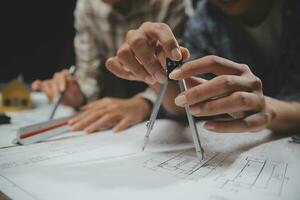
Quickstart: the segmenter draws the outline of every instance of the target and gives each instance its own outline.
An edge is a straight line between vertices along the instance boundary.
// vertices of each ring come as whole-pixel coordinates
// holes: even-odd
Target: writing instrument
[[[65,91],[66,90],[62,91],[56,100],[54,104],[54,106],[49,118],[49,120],[52,120],[54,117],[58,107],[62,100],[63,96],[65,92]],[[69,73],[72,77],[74,75],[76,71],[76,67],[75,66],[71,66],[69,69]]]

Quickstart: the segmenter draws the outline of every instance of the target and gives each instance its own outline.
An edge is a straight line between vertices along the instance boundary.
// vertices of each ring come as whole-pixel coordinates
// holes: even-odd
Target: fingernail
[[[181,72],[181,69],[177,68],[175,69],[169,74],[169,78],[171,79],[175,79],[178,78]]]
[[[157,81],[151,76],[147,76],[145,79],[146,83],[152,85]]]
[[[182,55],[179,49],[177,48],[176,48],[171,51],[172,59],[176,60],[177,61],[181,60],[182,59]]]
[[[209,123],[205,123],[204,126],[206,129],[210,130],[214,130],[215,128],[215,126]]]
[[[190,109],[192,114],[195,115],[199,114],[201,111],[201,110],[200,106],[195,106],[197,107],[191,107]]]
[[[167,79],[167,77],[159,72],[156,72],[154,76],[155,76],[155,77],[159,83],[165,83]]]
[[[184,106],[187,102],[186,96],[184,95],[179,95],[179,96],[175,98],[175,104],[179,106]]]

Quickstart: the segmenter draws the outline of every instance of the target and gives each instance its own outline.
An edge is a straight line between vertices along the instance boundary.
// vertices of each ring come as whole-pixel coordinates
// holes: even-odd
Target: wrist
[[[299,128],[300,118],[300,102],[292,101],[286,101],[274,99],[269,97],[265,97],[266,101],[267,109],[272,115],[272,119],[267,128],[268,128],[274,131],[288,131],[293,130],[297,128]]]
[[[133,98],[132,97],[133,106],[137,108],[137,112],[143,114],[143,120],[150,116],[150,114],[152,109],[153,103],[148,100],[142,97],[137,96]]]
[[[73,108],[77,110],[81,107],[87,103],[87,99],[85,95],[82,93],[81,92],[81,96],[80,94],[76,99],[78,100],[72,105]]]

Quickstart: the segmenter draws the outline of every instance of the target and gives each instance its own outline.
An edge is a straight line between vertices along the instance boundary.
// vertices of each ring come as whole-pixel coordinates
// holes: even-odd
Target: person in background
[[[118,78],[105,69],[105,63],[106,59],[113,55],[124,41],[127,31],[138,28],[145,21],[163,22],[169,25],[174,33],[178,38],[182,38],[184,25],[188,16],[192,14],[192,8],[190,0],[141,0],[137,1],[133,0],[79,0],[76,7],[75,14],[75,24],[76,34],[74,43],[76,55],[76,65],[78,69],[74,78],[70,76],[67,69],[55,73],[52,79],[42,81],[38,80],[32,84],[32,89],[36,91],[44,91],[52,103],[61,91],[66,90],[61,103],[81,110],[80,114],[68,121],[72,131],[83,130],[89,133],[94,132],[109,127],[113,127],[113,130],[117,132],[146,119],[150,115],[152,104],[156,97],[155,93],[150,88],[146,89],[146,85],[136,82],[126,81]],[[149,77],[145,77],[145,81],[150,84],[154,82],[158,77],[154,80],[150,75]]]
[[[299,65],[300,59],[299,49],[300,45],[299,35],[300,31],[300,2],[296,0],[204,0],[199,3],[195,14],[188,24],[185,33],[185,44],[187,49],[179,46],[170,28],[166,25],[159,23],[144,23],[140,28],[129,34],[122,48],[127,56],[121,57],[117,56],[110,58],[107,62],[107,68],[121,78],[135,77],[139,81],[141,73],[125,70],[128,64],[128,56],[136,57],[140,62],[140,70],[146,72],[150,75],[159,73],[167,79],[165,72],[161,70],[164,66],[166,57],[176,60],[187,60],[190,56],[190,61],[183,64],[181,68],[176,69],[168,76],[172,79],[177,80],[185,79],[189,89],[181,94],[175,84],[169,84],[166,97],[163,102],[165,109],[173,115],[183,115],[183,106],[190,106],[192,114],[199,117],[226,115],[226,119],[215,118],[206,122],[205,127],[210,130],[217,132],[239,132],[258,131],[264,128],[268,128],[274,131],[287,131],[298,129],[300,125],[300,69]],[[144,40],[144,45],[140,42],[146,35],[150,36],[149,40],[160,45],[145,47],[145,43],[150,41]],[[156,83],[151,85],[154,90],[158,91],[160,85]],[[157,63],[156,67],[147,63]],[[143,62],[146,58],[152,61]]]

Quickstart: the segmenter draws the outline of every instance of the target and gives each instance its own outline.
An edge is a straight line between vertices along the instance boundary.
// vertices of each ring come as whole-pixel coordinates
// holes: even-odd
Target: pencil
[[[49,120],[52,120],[54,117],[58,107],[62,100],[62,98],[65,92],[65,90],[61,92],[55,103],[52,111],[50,115]],[[76,71],[76,67],[75,66],[71,66],[69,69],[69,73],[72,77],[74,75]]]

